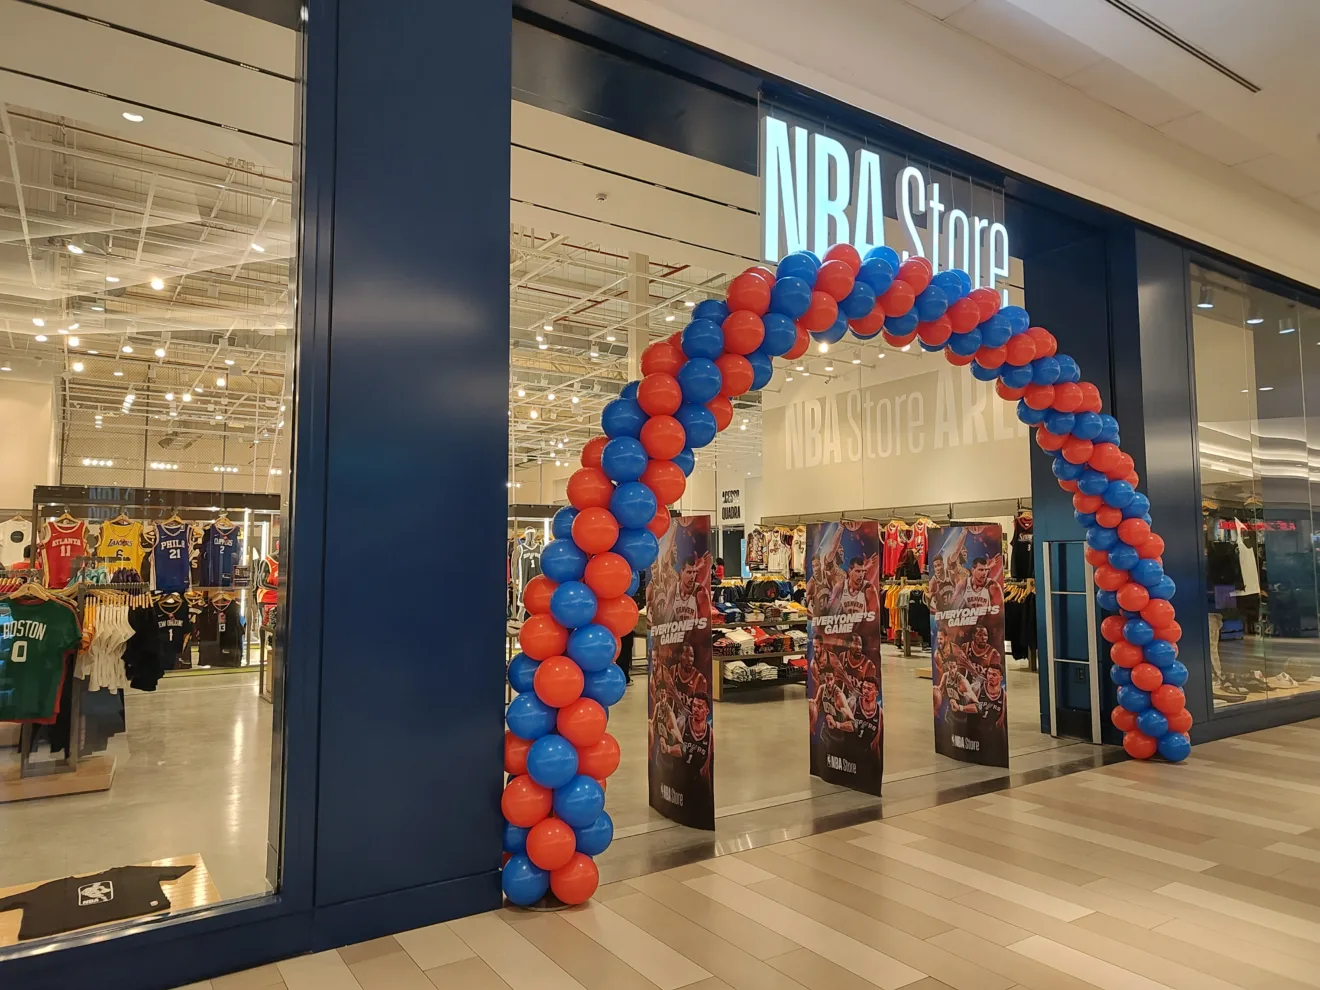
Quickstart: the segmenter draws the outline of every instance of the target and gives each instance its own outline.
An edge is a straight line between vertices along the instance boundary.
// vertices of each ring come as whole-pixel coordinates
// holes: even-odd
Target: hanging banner
[[[874,521],[812,524],[806,527],[806,602],[808,610],[808,684],[811,774],[827,781],[879,796],[883,769],[883,705],[880,678],[881,632],[878,595],[880,558],[879,524]]]
[[[1004,655],[1005,624],[1004,617],[1002,530],[998,524],[963,525],[932,530],[928,570],[933,652],[932,673],[936,753],[960,761],[1000,767],[1009,766]]]
[[[649,622],[648,727],[648,774],[650,806],[669,819],[689,827],[714,830],[713,761],[713,726],[710,691],[712,671],[710,516],[678,516],[661,539],[646,596]]]

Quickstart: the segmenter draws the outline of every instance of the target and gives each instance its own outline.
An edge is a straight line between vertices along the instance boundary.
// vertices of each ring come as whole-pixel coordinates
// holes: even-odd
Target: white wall
[[[1314,286],[1320,286],[1320,225],[1314,212],[1039,71],[897,0],[818,0],[806,7],[792,0],[600,0],[606,6],[669,33],[829,95],[1022,174]]]
[[[7,425],[0,443],[0,460],[5,468],[0,473],[0,508],[13,509],[30,508],[33,503],[33,487],[52,483],[52,421],[53,389],[50,381],[22,381],[6,377],[0,380],[0,422]]]

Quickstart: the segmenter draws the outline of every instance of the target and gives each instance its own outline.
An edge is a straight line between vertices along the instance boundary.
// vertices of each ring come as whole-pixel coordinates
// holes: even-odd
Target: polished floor
[[[506,909],[222,977],[188,990],[653,990],[889,990],[1295,990],[1320,986],[1320,783],[1316,779],[1319,720],[1203,745],[1184,766],[1122,762],[902,814],[887,807],[854,827],[748,848],[702,862],[606,885],[587,906],[551,914]]]

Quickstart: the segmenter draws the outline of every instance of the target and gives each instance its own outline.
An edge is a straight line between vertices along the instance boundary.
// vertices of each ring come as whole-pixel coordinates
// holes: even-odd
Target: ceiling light
[[[41,334],[37,334],[34,339],[38,342],[46,342],[48,339],[47,335]]]
[[[104,280],[108,283],[117,283],[121,280],[115,276],[106,276]]]
[[[560,465],[560,461],[555,459],[554,464],[557,467],[561,466]]]
[[[279,406],[279,410],[281,413],[285,411],[286,406],[282,404]]]
[[[695,301],[689,300],[685,300],[684,305],[688,308],[694,308],[696,305]]]
[[[544,341],[544,337],[540,334],[536,334],[535,339],[538,343]]]
[[[575,395],[571,397],[571,404],[579,404],[580,400],[578,396]]]
[[[1271,386],[1264,386],[1266,387],[1261,387],[1257,390],[1263,392],[1271,391],[1275,388]]]
[[[172,418],[177,418],[179,412],[175,411],[170,411],[168,415]]]
[[[537,419],[539,415],[538,411],[536,409],[532,409],[529,413],[529,418],[533,419]]]
[[[164,394],[164,400],[171,403],[174,399],[174,392],[170,391]]]
[[[60,328],[56,331],[61,335],[68,335],[69,331],[67,328]]]
[[[0,366],[0,372],[11,372],[12,369],[8,364]]]
[[[40,318],[33,318],[32,322],[35,326],[40,327],[44,327],[45,323],[44,319]]]
[[[746,427],[747,428],[745,424],[741,425],[740,426],[740,431],[746,431]]]
[[[129,354],[133,354],[133,346],[126,344],[121,347],[122,353]]]
[[[1198,300],[1196,304],[1197,308],[1206,309],[1210,309],[1214,308],[1213,291],[1209,286],[1203,285],[1200,289]]]
[[[861,359],[859,358],[855,358],[850,362],[854,365],[858,365],[861,364]]]
[[[789,375],[785,375],[785,382],[789,382],[793,381],[793,376]]]
[[[250,246],[252,250],[258,253],[265,253],[265,248],[256,242],[252,242]]]
[[[113,372],[114,377],[121,377],[125,374],[121,368],[116,367]]]
[[[69,325],[68,331],[74,331],[80,329],[80,323],[75,322]]]
[[[553,325],[549,323],[543,325],[543,331],[549,332],[553,330]],[[539,340],[542,338],[538,335],[537,339]]]
[[[71,336],[68,340],[68,345],[73,348],[76,348],[80,346],[80,339],[76,336]]]
[[[216,378],[216,385],[221,388],[225,387],[226,383],[226,379],[222,376]]]
[[[911,343],[903,346],[901,349],[902,352],[909,352],[911,349]]]
[[[538,345],[538,349],[543,350],[548,349],[548,344],[543,342]]]
[[[144,117],[140,114],[129,111],[124,111],[121,115],[125,120],[136,123],[144,121]]]
[[[203,393],[204,391],[203,387],[198,384],[192,387],[192,391],[199,394]]]
[[[1285,317],[1279,321],[1279,334],[1283,335],[1296,332],[1297,328],[1292,317]]]
[[[224,418],[222,414],[216,414],[214,418],[218,421],[223,420],[223,417]]]
[[[77,245],[71,243],[66,246],[69,252],[76,255],[80,255],[84,253],[84,249]]]
[[[94,355],[98,355],[100,351],[93,349],[89,349],[87,354]]]
[[[100,312],[104,312],[104,306],[94,305],[90,307],[92,311]]]
[[[818,346],[818,352],[822,354],[829,352],[829,346],[828,342],[821,342]]]
[[[1252,307],[1245,321],[1249,325],[1258,325],[1264,322],[1264,316],[1257,308]]]
[[[796,366],[795,365],[795,370],[799,372],[805,371],[804,366],[800,365]]]
[[[887,356],[884,351],[880,351],[877,355],[879,359],[883,359]]]
[[[192,395],[186,391],[181,397],[183,402],[188,403],[192,401]]]
[[[563,441],[560,441],[556,444],[558,449],[563,449],[564,445]]]
[[[834,371],[834,367],[831,363],[830,365],[826,365],[824,369],[826,372],[830,372]]]
[[[233,366],[236,362],[232,359],[225,359],[223,363],[227,366]]]
[[[157,358],[163,358],[166,356],[166,352],[165,348],[161,347],[155,349],[154,353]]]
[[[525,389],[519,388],[516,393],[519,398],[523,398],[526,394]]]
[[[549,401],[553,401],[556,399],[556,395],[553,391],[547,394],[547,398]]]
[[[594,357],[599,357],[599,349],[593,345],[589,351],[589,356]]]
[[[810,376],[810,372],[804,371],[802,373],[803,377],[808,377]]]
[[[74,362],[72,365],[72,370],[76,373],[83,373],[85,365],[81,362]]]
[[[607,342],[615,342],[617,338],[614,334],[609,334],[605,336]]]
[[[676,316],[673,314],[669,314],[665,316],[665,322],[673,322],[676,320]]]
[[[161,291],[164,287],[164,281],[158,277],[151,279],[150,284],[151,288],[156,291]]]

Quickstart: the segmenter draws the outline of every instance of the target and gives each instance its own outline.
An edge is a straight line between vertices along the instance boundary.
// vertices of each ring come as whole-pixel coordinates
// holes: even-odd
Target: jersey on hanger
[[[143,558],[145,551],[142,543],[143,527],[140,521],[119,522],[112,521],[101,524],[97,556],[103,560],[107,569],[113,575],[118,570],[129,568],[140,573]]]
[[[0,614],[0,721],[54,722],[66,672],[66,657],[81,643],[81,625],[71,605],[57,601],[19,600],[6,602]]]
[[[204,531],[202,553],[202,579],[204,587],[228,587],[232,585],[234,567],[242,552],[240,531],[237,525],[226,527],[217,522],[209,524]]]
[[[167,592],[181,592],[189,588],[190,568],[190,530],[186,523],[172,524],[158,524],[156,528],[156,541],[151,553],[155,590]]]
[[[903,552],[907,545],[907,529],[901,522],[894,520],[885,526],[883,533],[882,573],[886,577],[893,577]]]
[[[86,554],[86,539],[87,527],[85,521],[79,521],[64,523],[56,520],[49,523],[47,539],[41,544],[43,568],[47,587],[64,588],[69,583],[73,559]]]
[[[83,928],[169,910],[172,905],[159,884],[179,879],[193,869],[191,865],[166,867],[142,866],[121,867],[90,876],[61,878],[0,900],[0,912],[23,910],[23,918],[19,933],[19,940],[37,939]]]
[[[906,549],[912,550],[920,569],[924,572],[926,565],[926,560],[928,545],[928,527],[926,522],[919,520],[913,525]]]

